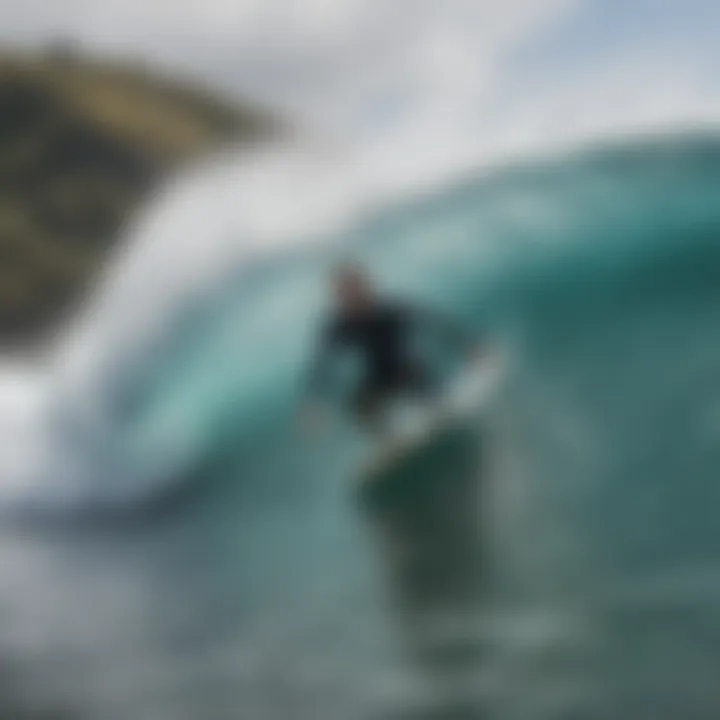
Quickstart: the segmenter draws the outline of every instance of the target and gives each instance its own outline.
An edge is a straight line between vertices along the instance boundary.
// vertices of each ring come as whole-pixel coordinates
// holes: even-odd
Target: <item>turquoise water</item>
[[[6,524],[0,549],[0,658],[7,667],[0,697],[12,711],[83,718],[368,718],[423,717],[520,719],[713,718],[720,710],[714,679],[720,622],[720,533],[717,528],[720,421],[720,243],[720,141],[688,136],[602,148],[540,164],[509,168],[371,216],[341,239],[342,252],[322,248],[279,255],[262,266],[245,264],[176,316],[149,357],[119,372],[108,396],[112,426],[123,451],[158,465],[158,480],[139,501],[116,512],[93,510],[54,522]],[[391,604],[372,529],[352,501],[349,487],[363,450],[352,430],[339,419],[318,439],[303,437],[291,425],[299,378],[323,298],[325,270],[345,251],[367,262],[385,288],[435,304],[500,339],[512,357],[509,375],[486,418],[473,430],[492,457],[481,476],[483,537],[489,559],[483,599],[467,631],[481,635],[484,654],[461,681],[474,698],[460,708],[446,674],[419,667],[407,650],[408,631]],[[450,463],[443,470],[449,483],[459,470]]]

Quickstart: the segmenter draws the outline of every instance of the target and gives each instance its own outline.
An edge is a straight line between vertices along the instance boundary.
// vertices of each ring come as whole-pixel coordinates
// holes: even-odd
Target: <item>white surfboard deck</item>
[[[438,403],[430,406],[412,408],[391,421],[392,428],[387,440],[373,450],[361,474],[362,480],[368,480],[381,471],[385,472],[395,465],[421,451],[446,429],[456,423],[474,418],[489,408],[490,402],[505,373],[507,364],[500,354],[495,353],[468,366],[454,378]]]

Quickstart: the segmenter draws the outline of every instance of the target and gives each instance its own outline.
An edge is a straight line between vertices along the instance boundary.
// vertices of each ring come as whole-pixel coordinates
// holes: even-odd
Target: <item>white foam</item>
[[[217,157],[167,185],[131,227],[113,266],[97,287],[89,302],[58,340],[42,370],[21,366],[0,369],[0,502],[3,506],[75,504],[125,501],[148,492],[193,449],[193,436],[177,439],[184,427],[173,428],[175,442],[156,443],[151,457],[132,454],[115,423],[113,404],[117,389],[133,384],[135,372],[149,361],[178,316],[232,269],[237,270],[294,247],[323,242],[347,229],[365,206],[370,194],[346,158],[298,143]]]

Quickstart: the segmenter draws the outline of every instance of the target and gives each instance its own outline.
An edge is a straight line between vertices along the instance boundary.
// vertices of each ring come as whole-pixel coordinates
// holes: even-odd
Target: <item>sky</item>
[[[309,130],[352,139],[374,149],[388,166],[412,173],[512,151],[559,145],[610,134],[715,124],[720,117],[720,2],[711,0],[0,0],[0,40],[31,45],[59,35],[77,38],[91,51],[145,58],[164,67],[209,81],[223,90],[268,104]]]

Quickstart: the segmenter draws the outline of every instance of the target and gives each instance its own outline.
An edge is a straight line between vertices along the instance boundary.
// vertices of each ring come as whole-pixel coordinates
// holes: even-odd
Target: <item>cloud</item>
[[[140,53],[208,75],[226,84],[300,111],[347,118],[367,105],[386,105],[394,95],[396,108],[403,103],[432,103],[430,95],[450,96],[467,92],[469,84],[476,93],[489,85],[495,66],[518,42],[566,9],[575,0],[506,0],[502,3],[467,0],[213,0],[52,0],[26,0],[22,3],[6,0],[0,3],[4,37],[41,37],[54,34],[69,34],[94,47],[117,52]]]
[[[55,34],[72,35],[99,51],[144,56],[171,68],[204,77],[225,88],[269,102],[309,127],[353,137],[389,176],[437,173],[515,150],[549,146],[608,132],[720,118],[715,69],[709,59],[708,34],[689,20],[682,0],[629,4],[622,0],[365,0],[23,0],[0,0],[4,37],[35,40]],[[691,0],[695,9],[714,0]]]

